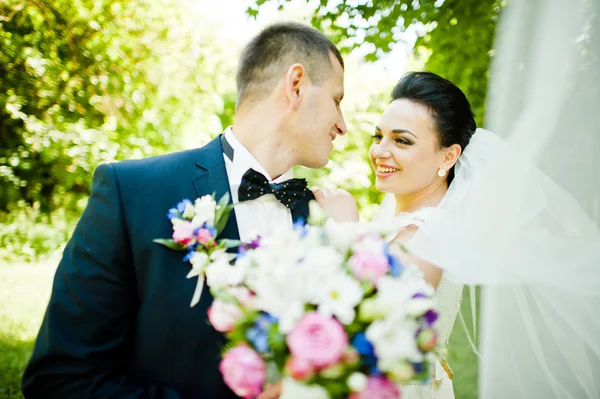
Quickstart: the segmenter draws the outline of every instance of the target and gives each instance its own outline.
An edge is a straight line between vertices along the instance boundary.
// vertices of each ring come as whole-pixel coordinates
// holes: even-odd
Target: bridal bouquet
[[[384,238],[387,234],[370,225],[325,223],[321,225],[296,225],[292,228],[283,226],[265,236],[240,246],[237,255],[222,254],[205,268],[207,283],[215,299],[208,312],[209,321],[217,330],[225,333],[229,340],[219,367],[225,382],[241,398],[255,398],[267,384],[283,380],[283,399],[288,398],[400,398],[398,384],[427,380],[437,344],[435,325],[437,315],[433,298],[433,288],[423,281],[415,269],[401,265]]]

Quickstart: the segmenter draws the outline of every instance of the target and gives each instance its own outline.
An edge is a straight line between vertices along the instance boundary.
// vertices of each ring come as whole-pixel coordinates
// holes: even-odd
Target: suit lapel
[[[201,149],[196,165],[200,170],[199,175],[192,180],[194,186],[199,197],[205,195],[214,193],[217,201],[227,192],[230,198],[229,203],[232,203],[229,183],[221,145],[219,136],[210,142]],[[225,228],[221,234],[221,238],[239,239],[239,233],[234,209],[230,215]]]

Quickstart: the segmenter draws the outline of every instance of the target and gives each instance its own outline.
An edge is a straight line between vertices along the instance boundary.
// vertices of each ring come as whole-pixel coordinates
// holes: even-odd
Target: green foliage
[[[11,212],[6,214],[0,214],[0,263],[22,261],[31,262],[39,260],[44,254],[49,254],[61,248],[68,239],[74,228],[77,217],[61,208],[49,213],[42,213],[39,206],[30,207],[26,205],[24,201],[20,201],[14,206],[10,207]]]
[[[200,136],[198,126],[210,129],[213,135],[230,116],[224,109],[226,103],[216,95],[221,89],[232,90],[221,80],[213,79],[216,70],[226,74],[230,69],[219,46],[213,42],[205,43],[208,33],[190,35],[191,29],[202,19],[199,7],[187,0],[163,0],[158,2],[111,0],[84,0],[73,2],[61,0],[34,1],[8,0],[0,3],[0,143],[0,211],[7,211],[9,205],[22,198],[29,204],[38,203],[43,213],[62,206],[76,211],[78,200],[88,195],[91,173],[99,162],[153,155],[182,148],[191,140],[206,141],[208,135]]]
[[[426,65],[427,69],[448,79],[460,87],[468,97],[476,113],[478,125],[484,125],[484,109],[490,59],[498,14],[504,2],[500,0],[385,0],[369,1],[341,0],[334,5],[326,0],[320,0],[320,5],[312,16],[312,25],[326,33],[338,46],[345,53],[360,47],[368,61],[376,61],[382,54],[390,52],[396,42],[404,40],[403,32],[410,28],[415,28],[421,34],[415,45],[416,50],[424,46],[430,55]],[[257,15],[262,5],[270,1],[278,4],[281,9],[292,0],[258,0],[247,11],[249,15]]]

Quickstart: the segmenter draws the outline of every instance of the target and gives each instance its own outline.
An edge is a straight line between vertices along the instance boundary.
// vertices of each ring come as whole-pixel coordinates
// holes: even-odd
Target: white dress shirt
[[[238,190],[243,176],[248,169],[253,169],[265,176],[270,183],[278,183],[293,178],[291,170],[273,180],[268,174],[264,168],[248,150],[238,141],[230,126],[224,133],[225,138],[234,151],[233,162],[223,153],[233,203],[237,204],[234,209],[237,221],[238,230],[242,241],[248,241],[255,238],[257,234],[264,235],[275,227],[284,223],[292,226],[292,218],[291,211],[279,202],[273,194],[268,194],[253,200],[249,200],[238,204]]]

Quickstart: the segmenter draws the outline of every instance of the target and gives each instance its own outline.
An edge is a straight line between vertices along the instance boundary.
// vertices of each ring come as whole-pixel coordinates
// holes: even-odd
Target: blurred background
[[[20,379],[41,322],[61,251],[87,202],[94,168],[100,163],[151,156],[203,145],[233,123],[235,100],[235,70],[241,49],[249,38],[271,22],[291,20],[309,23],[327,34],[342,49],[346,64],[346,95],[342,105],[349,133],[335,142],[335,150],[327,167],[320,170],[298,168],[295,175],[307,178],[312,186],[345,188],[357,196],[363,217],[369,219],[382,196],[372,188],[373,176],[366,156],[372,132],[396,82],[408,70],[430,70],[452,81],[464,91],[473,105],[479,127],[485,125],[485,104],[489,64],[494,55],[494,37],[497,18],[505,2],[498,0],[159,0],[0,0],[0,399],[20,398]],[[477,398],[477,360],[468,343],[459,319],[451,339],[448,358],[453,371],[457,399]],[[470,325],[471,305],[466,298],[462,306],[466,322]]]

